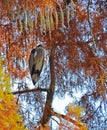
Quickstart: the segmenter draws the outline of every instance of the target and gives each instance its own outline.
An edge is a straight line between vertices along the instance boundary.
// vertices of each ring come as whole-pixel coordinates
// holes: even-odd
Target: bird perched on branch
[[[44,49],[42,45],[38,45],[35,49],[32,50],[29,58],[29,68],[32,80],[33,84],[35,85],[39,78],[43,67],[44,61],[45,50]]]

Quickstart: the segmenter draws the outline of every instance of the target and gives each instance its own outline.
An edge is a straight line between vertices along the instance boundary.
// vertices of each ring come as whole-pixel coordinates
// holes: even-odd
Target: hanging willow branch
[[[90,17],[90,13],[89,8],[90,4],[90,0],[88,0],[87,11],[88,21],[90,29],[90,33],[92,37],[93,42],[95,50],[96,50],[96,43],[95,39],[92,28]]]
[[[46,34],[48,32],[51,39],[51,32],[56,29],[60,26],[64,27],[64,25],[67,21],[68,29],[70,26],[70,18],[71,16],[74,17],[74,11],[75,5],[73,1],[73,0],[71,2],[69,5],[64,5],[64,2],[63,5],[59,2],[59,4],[56,0],[50,1],[49,0],[45,1],[44,0],[40,2],[41,1],[32,1],[36,4],[33,5],[27,1],[24,6],[17,2],[13,2],[15,3],[11,6],[11,9],[9,9],[9,6],[10,0],[5,0],[5,4],[10,12],[6,14],[8,15],[8,16],[11,20],[11,22],[17,22],[16,26],[17,26],[20,32],[26,31],[26,32],[30,29],[31,31],[36,29],[39,30],[40,30],[41,34]],[[11,19],[9,13],[12,13],[11,16],[15,16]],[[14,11],[11,12],[11,11],[14,7]]]

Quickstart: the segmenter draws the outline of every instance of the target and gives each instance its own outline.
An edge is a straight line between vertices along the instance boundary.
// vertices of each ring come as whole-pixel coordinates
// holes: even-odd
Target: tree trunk
[[[50,86],[48,90],[46,102],[44,110],[43,116],[41,120],[42,126],[46,127],[45,126],[45,125],[49,120],[51,116],[52,108],[52,103],[54,94],[55,86],[55,75],[54,60],[55,50],[55,46],[54,44],[50,54],[50,66],[51,80]]]

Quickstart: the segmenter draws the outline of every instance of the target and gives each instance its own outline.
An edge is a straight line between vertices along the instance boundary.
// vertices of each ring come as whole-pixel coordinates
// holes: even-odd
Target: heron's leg
[[[38,87],[38,83],[37,81],[35,85],[34,85],[36,89],[40,87]]]

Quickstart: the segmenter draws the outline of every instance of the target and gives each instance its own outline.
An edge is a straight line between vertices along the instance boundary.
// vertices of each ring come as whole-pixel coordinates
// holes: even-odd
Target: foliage
[[[52,121],[56,122],[59,127],[64,124],[66,120],[66,128],[70,129],[74,125],[69,125],[69,119],[72,123],[72,116],[69,118],[60,113],[56,114],[52,108],[52,104],[55,95],[61,98],[67,93],[72,97],[77,106],[73,107],[73,109],[77,110],[77,117],[79,117],[80,108],[83,107],[85,110],[85,114],[82,118],[82,122],[86,123],[89,130],[93,129],[97,129],[102,130],[106,129],[107,125],[106,115],[107,111],[106,109],[107,105],[106,101],[107,97],[107,40],[107,4],[106,0],[86,0],[42,0],[20,0],[22,1],[16,0],[13,1],[9,0],[1,0],[0,3],[0,55],[4,60],[3,64],[5,68],[6,72],[10,72],[11,77],[12,81],[12,89],[15,85],[15,90],[18,90],[14,94],[23,102],[23,106],[21,108],[22,114],[26,122],[26,126],[32,129],[36,128],[40,126],[41,129],[45,127],[46,129],[46,124],[49,123],[47,127],[51,127]],[[31,51],[38,43],[42,43],[46,49],[46,59],[43,72],[39,81],[33,89],[29,90],[32,86],[32,83],[28,80],[30,79],[28,71],[28,61],[29,55]],[[58,117],[58,121],[54,120],[52,116]],[[61,123],[62,117],[64,117],[64,121]],[[63,130],[65,127],[61,127]]]
[[[10,91],[10,78],[9,74],[8,74],[3,71],[2,61],[0,58],[0,129],[3,130],[17,130],[21,129],[22,130],[27,130],[24,127],[23,123],[22,118],[18,113],[19,109],[17,105],[16,106],[16,101],[12,93],[10,93],[11,89]]]

